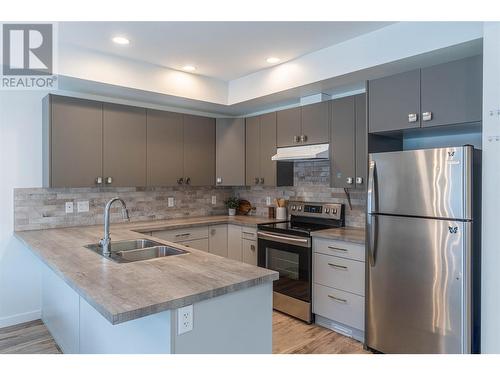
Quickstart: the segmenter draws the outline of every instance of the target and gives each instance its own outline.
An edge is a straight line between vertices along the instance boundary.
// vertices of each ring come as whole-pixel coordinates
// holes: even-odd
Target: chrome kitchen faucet
[[[125,203],[120,197],[115,197],[108,201],[105,207],[104,214],[104,238],[99,241],[99,244],[102,248],[102,255],[108,257],[111,255],[110,246],[111,241],[110,232],[110,210],[112,205],[115,201],[119,201],[122,206],[122,214],[123,218],[129,220],[129,213]]]

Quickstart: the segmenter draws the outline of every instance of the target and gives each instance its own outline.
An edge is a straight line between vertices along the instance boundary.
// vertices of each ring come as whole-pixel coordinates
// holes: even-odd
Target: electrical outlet
[[[215,205],[216,203],[216,196],[214,195],[211,197],[211,201],[212,205]]]
[[[271,198],[272,197],[268,196],[266,198],[266,205],[269,206],[271,205]]]
[[[77,210],[79,213],[84,212],[88,212],[89,210],[89,201],[78,201],[77,204]]]
[[[168,197],[167,201],[168,207],[174,207],[174,197]]]
[[[65,210],[66,214],[74,213],[73,212],[73,202],[66,202],[65,205]]]
[[[193,305],[189,305],[178,309],[177,311],[178,331],[178,335],[180,335],[190,331],[193,330]]]

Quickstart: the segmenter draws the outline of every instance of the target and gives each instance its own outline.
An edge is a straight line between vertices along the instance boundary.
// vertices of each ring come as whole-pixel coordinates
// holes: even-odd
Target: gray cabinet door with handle
[[[102,138],[103,134],[102,111],[102,103],[74,98],[51,95],[45,98],[44,109],[47,113],[44,119],[44,131],[46,135],[44,146],[44,153],[48,159],[45,166],[44,185],[50,187],[84,187],[101,186],[102,176]]]
[[[365,189],[367,185],[366,186],[368,164],[367,137],[366,103],[366,94],[360,94],[355,96],[355,148],[356,152],[355,163],[355,183],[357,189]]]
[[[301,136],[303,140],[302,144],[312,144],[329,143],[329,101],[326,101],[308,105],[301,107]]]
[[[181,158],[183,154],[183,114],[177,113],[147,109],[147,182],[148,186],[174,186],[183,175],[183,164]]]
[[[351,96],[338,99],[332,100],[331,137],[332,137],[330,154],[331,174],[331,186],[337,188],[354,188],[356,175],[355,168],[355,160],[356,156],[355,147],[355,97]]]
[[[246,184],[248,186],[258,185],[260,176],[260,116],[253,117],[245,118],[246,146],[245,148]]]
[[[278,111],[276,115],[277,117],[277,147],[283,147],[300,145],[300,136],[302,135],[301,126],[301,108],[299,107]]]
[[[242,118],[218,118],[216,121],[216,186],[241,186],[245,185],[245,120]]]
[[[199,186],[215,185],[215,120],[212,118],[190,115],[184,115],[184,150],[183,154],[184,166],[184,183],[188,185]]]
[[[103,144],[103,174],[105,185],[112,186],[132,187],[137,186],[146,186],[146,147],[147,143],[146,138],[146,112],[145,108],[133,107],[108,103],[103,103],[103,127],[104,131]]]
[[[368,107],[369,131],[371,133],[400,130],[420,127],[420,69],[369,81],[368,91],[369,103]]]
[[[276,112],[265,114],[260,116],[260,178],[259,182],[261,185],[272,186],[276,186],[277,180],[276,181],[277,173],[277,166],[276,161],[272,161],[271,159],[276,153]]]
[[[482,56],[475,56],[443,64],[437,65],[422,69],[421,74],[421,120],[422,127],[426,127],[474,122],[479,122],[482,118]]]

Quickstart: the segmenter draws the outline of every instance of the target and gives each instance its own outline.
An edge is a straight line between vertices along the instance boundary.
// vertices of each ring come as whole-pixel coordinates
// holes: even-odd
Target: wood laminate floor
[[[319,326],[306,324],[301,321],[278,312],[273,312],[273,353],[278,354],[362,354],[367,352],[363,350],[363,345],[359,342]],[[61,354],[60,350],[47,329],[41,320],[34,321],[0,329],[0,354]]]

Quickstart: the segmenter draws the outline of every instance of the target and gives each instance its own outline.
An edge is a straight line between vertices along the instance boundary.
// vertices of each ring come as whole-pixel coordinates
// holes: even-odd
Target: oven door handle
[[[293,236],[284,236],[273,234],[268,232],[258,231],[257,234],[259,239],[274,241],[284,243],[295,245],[303,247],[310,247],[311,243],[310,238],[299,237]]]

